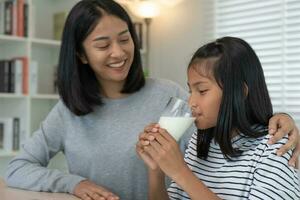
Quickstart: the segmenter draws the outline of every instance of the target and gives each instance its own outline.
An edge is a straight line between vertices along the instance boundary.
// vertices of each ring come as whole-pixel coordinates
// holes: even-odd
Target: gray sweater
[[[142,160],[139,159],[135,151],[135,145],[138,139],[138,136],[145,126],[152,122],[157,122],[170,96],[175,96],[187,99],[187,93],[180,87],[171,81],[161,80],[147,79],[145,87],[139,91],[124,98],[120,99],[103,99],[105,105],[96,107],[94,112],[84,116],[77,116],[70,112],[60,100],[42,123],[40,129],[36,131],[33,135],[22,147],[22,152],[9,163],[6,175],[6,182],[9,186],[38,191],[63,192],[73,193],[74,188],[81,180],[88,179],[108,189],[118,195],[124,200],[140,200],[147,199],[148,180],[147,179],[147,170]],[[64,152],[70,174],[66,174],[58,170],[46,169],[50,159],[60,151]],[[191,133],[191,129],[185,135],[181,142],[186,145]]]

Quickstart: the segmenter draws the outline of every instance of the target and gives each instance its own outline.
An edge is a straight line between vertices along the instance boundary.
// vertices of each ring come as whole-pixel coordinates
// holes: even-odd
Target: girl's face
[[[215,80],[210,77],[200,75],[193,67],[190,67],[188,71],[188,84],[190,91],[189,104],[192,110],[194,118],[196,118],[195,123],[198,129],[205,129],[214,127],[217,123],[218,115],[221,102],[222,98],[222,91]]]
[[[104,14],[100,21],[93,30],[84,41],[83,45],[85,53],[84,55],[80,55],[81,61],[85,64],[89,64],[95,73],[97,78],[101,85],[108,85],[111,83],[117,83],[123,85],[126,79],[134,58],[134,44],[126,22],[117,17],[112,15]]]

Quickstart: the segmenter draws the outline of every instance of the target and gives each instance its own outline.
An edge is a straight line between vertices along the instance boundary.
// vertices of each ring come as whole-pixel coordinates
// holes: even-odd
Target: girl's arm
[[[149,182],[148,199],[151,200],[158,200],[156,199],[165,200],[169,200],[169,199],[165,186],[165,176],[163,172],[160,169],[154,170],[149,169],[148,172]]]
[[[215,194],[207,187],[203,184],[201,180],[200,181],[191,170],[185,164],[185,166],[180,173],[176,176],[172,178],[189,196],[192,200],[200,200],[205,199],[216,200],[220,200],[220,198]]]
[[[165,177],[164,173],[160,170],[156,162],[152,159],[150,155],[144,151],[144,148],[150,144],[149,140],[147,138],[152,129],[154,129],[156,124],[151,124],[147,126],[146,126],[143,132],[139,134],[139,139],[136,145],[136,151],[139,156],[145,163],[148,167],[148,179],[149,183],[148,188],[149,186],[148,193],[148,199],[151,200],[158,200],[156,199],[165,200],[169,200],[169,199],[165,186]]]
[[[215,194],[200,181],[193,173],[188,167],[185,162],[183,158],[182,154],[176,141],[169,135],[165,129],[158,128],[158,133],[151,133],[146,136],[150,142],[150,145],[145,146],[144,149],[145,153],[149,154],[150,156],[156,163],[161,170],[174,181],[189,195],[191,199],[195,200],[202,199],[221,199]],[[159,187],[159,189],[151,191],[151,193],[158,191],[163,193],[161,188],[164,188],[158,180],[162,178],[156,174],[151,174],[152,188]],[[163,194],[167,194],[166,192]]]

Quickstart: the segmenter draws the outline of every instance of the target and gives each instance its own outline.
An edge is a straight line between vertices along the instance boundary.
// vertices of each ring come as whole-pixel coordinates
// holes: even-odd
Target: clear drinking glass
[[[174,137],[177,142],[180,138],[191,125],[194,121],[196,119],[193,117],[190,109],[187,102],[183,100],[176,97],[171,97],[166,106],[161,117],[160,118],[158,124],[159,122],[160,127],[165,129]]]

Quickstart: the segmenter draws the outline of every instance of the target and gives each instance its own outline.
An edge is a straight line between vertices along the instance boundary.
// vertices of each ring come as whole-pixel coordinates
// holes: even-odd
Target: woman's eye
[[[129,41],[129,38],[123,38],[125,39],[120,39],[120,42],[125,43]]]
[[[101,50],[107,49],[109,46],[110,45],[104,45],[102,46],[101,46],[96,47]]]

